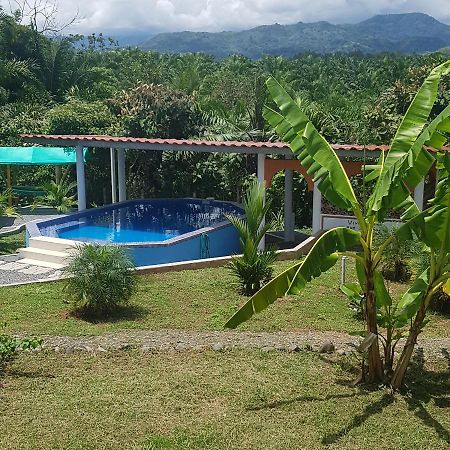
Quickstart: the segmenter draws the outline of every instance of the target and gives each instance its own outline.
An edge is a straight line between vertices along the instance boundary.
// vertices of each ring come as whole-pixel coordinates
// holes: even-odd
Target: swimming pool
[[[142,266],[230,255],[239,252],[239,239],[236,229],[224,218],[226,213],[243,215],[242,209],[234,203],[214,200],[188,199],[153,199],[149,200],[133,200],[84,211],[53,219],[34,222],[27,226],[27,240],[32,246],[32,237],[46,237],[68,242],[85,242],[120,245],[128,248],[136,266]]]

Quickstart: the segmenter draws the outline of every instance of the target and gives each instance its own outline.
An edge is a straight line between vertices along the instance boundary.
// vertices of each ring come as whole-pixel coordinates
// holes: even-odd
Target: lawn
[[[11,254],[16,252],[17,250],[25,245],[25,232],[23,232],[1,237],[0,240],[0,255]]]
[[[1,450],[38,449],[135,449],[144,450],[167,449],[346,449],[431,449],[436,450],[449,448],[450,410],[450,382],[448,362],[441,361],[417,370],[411,396],[393,397],[385,390],[370,390],[349,387],[348,382],[355,376],[347,372],[342,364],[328,362],[317,354],[306,352],[292,353],[249,351],[141,353],[137,351],[121,351],[111,354],[94,355],[85,353],[67,354],[41,352],[20,357],[2,380],[3,386],[0,390],[0,446]]]
[[[73,317],[70,313],[70,305],[64,303],[65,295],[62,283],[37,284],[11,288],[3,288],[0,300],[1,320],[7,322],[7,330],[11,332],[24,332],[38,334],[71,335],[96,335],[105,332],[127,329],[141,329],[154,330],[163,329],[220,330],[227,319],[246,298],[237,293],[236,282],[225,268],[216,268],[145,276],[139,277],[139,289],[132,301],[133,306],[110,320],[95,324]],[[301,296],[284,298],[245,324],[239,329],[268,331],[310,329],[349,332],[362,330],[364,326],[349,308],[347,299],[339,290],[339,267],[337,266],[306,287]],[[430,335],[450,336],[450,322],[440,315],[430,315],[431,321],[425,332]],[[278,262],[275,270],[280,271],[287,268],[292,262]],[[406,287],[399,285],[391,285],[392,290],[397,293]]]

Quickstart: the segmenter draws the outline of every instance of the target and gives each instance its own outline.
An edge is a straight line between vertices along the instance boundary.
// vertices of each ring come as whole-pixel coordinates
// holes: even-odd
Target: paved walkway
[[[25,283],[57,279],[61,276],[61,271],[56,269],[34,266],[19,262],[20,258],[18,254],[14,254],[12,255],[6,255],[0,256],[0,287]]]
[[[18,254],[0,255],[0,287],[3,286],[19,284],[59,278],[61,274],[59,270],[20,263]],[[50,219],[58,216],[53,208],[41,207],[35,208],[26,207],[17,209],[18,217],[0,217],[0,237],[18,232],[23,229],[26,223],[40,219]]]
[[[57,351],[72,353],[76,351],[103,352],[132,348],[147,352],[198,350],[211,349],[217,351],[232,349],[239,349],[256,348],[265,351],[298,351],[304,349],[319,351],[326,345],[332,343],[337,353],[341,355],[353,352],[360,341],[359,338],[344,333],[332,332],[304,331],[294,332],[251,332],[229,331],[212,331],[208,332],[198,331],[174,330],[144,331],[133,330],[110,333],[106,333],[99,336],[74,337],[64,336],[43,336],[44,347]],[[449,358],[450,348],[450,338],[421,338],[418,344],[417,348],[423,348],[425,356]]]

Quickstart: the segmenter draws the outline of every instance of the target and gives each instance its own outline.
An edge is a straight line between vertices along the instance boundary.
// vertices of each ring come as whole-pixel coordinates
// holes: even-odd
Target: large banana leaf
[[[303,262],[298,263],[272,280],[253,296],[229,319],[225,325],[228,328],[235,328],[240,324],[247,320],[255,314],[264,310],[277,299],[288,294],[297,294],[304,288],[306,284],[326,271],[336,263],[338,259],[338,252],[344,252],[349,250],[359,243],[360,236],[360,232],[340,227],[329,230],[319,237],[315,244],[306,257]]]
[[[407,240],[413,238],[413,233],[424,243],[429,247],[435,249],[442,249],[447,252],[450,252],[450,239],[448,231],[450,223],[450,180],[449,176],[450,164],[450,155],[447,153],[443,153],[438,156],[438,161],[440,165],[440,179],[436,190],[436,194],[434,198],[431,202],[431,206],[422,212],[416,215],[406,223],[399,227],[396,233],[400,239]]]
[[[429,284],[429,270],[427,269],[418,277],[409,289],[405,292],[397,305],[396,319],[396,323],[398,327],[404,326],[417,312],[420,306]]]
[[[423,178],[429,170],[434,161],[423,145],[432,145],[439,150],[447,139],[442,133],[450,130],[450,123],[448,119],[450,115],[450,107],[445,108],[427,127],[427,121],[436,100],[439,84],[442,76],[450,72],[450,61],[447,62],[433,69],[417,93],[402,121],[392,142],[387,157],[380,159],[381,170],[374,190],[367,203],[367,209],[372,214],[376,214],[378,221],[382,221],[390,208],[398,208],[409,196],[409,188],[415,187]]]
[[[288,143],[292,151],[313,178],[324,197],[338,207],[349,210],[359,206],[351,184],[339,158],[331,147],[305,115],[296,102],[275,79],[269,78],[266,83],[270,94],[279,109],[279,112],[266,106],[264,110],[264,116],[284,142]]]

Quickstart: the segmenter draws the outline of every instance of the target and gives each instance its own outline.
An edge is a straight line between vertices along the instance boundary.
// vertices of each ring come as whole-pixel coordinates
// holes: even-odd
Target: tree
[[[360,291],[364,297],[367,332],[377,336],[368,350],[369,382],[387,381],[395,388],[401,387],[418,335],[424,324],[424,319],[432,294],[450,278],[450,177],[450,154],[442,152],[437,156],[440,178],[436,195],[429,208],[421,213],[409,192],[427,175],[436,158],[426,149],[429,145],[439,151],[447,140],[445,133],[450,131],[450,105],[428,123],[428,119],[435,103],[441,78],[450,72],[450,60],[433,69],[416,94],[392,141],[387,155],[381,155],[377,165],[369,167],[368,180],[376,180],[374,189],[364,205],[359,201],[337,155],[303,112],[300,105],[291,98],[277,81],[271,78],[267,82],[268,90],[278,109],[265,108],[265,116],[282,140],[288,143],[295,156],[314,178],[323,196],[337,207],[353,213],[358,221],[360,232],[340,227],[329,230],[320,236],[306,258],[272,280],[243,305],[226,323],[227,327],[234,328],[271,304],[278,298],[287,294],[297,294],[313,279],[333,266],[342,254],[355,259]],[[410,239],[413,233],[430,248],[430,265],[395,305],[389,294],[379,269],[384,249],[390,242],[389,238],[376,247],[373,239],[376,226],[384,222],[390,210],[402,210],[402,224],[395,234],[402,239]],[[403,327],[413,318],[406,344],[397,367],[393,369],[394,348]],[[380,353],[380,338],[384,349],[384,360]],[[387,329],[385,337],[379,331],[379,327]],[[361,250],[353,250],[359,245]]]

